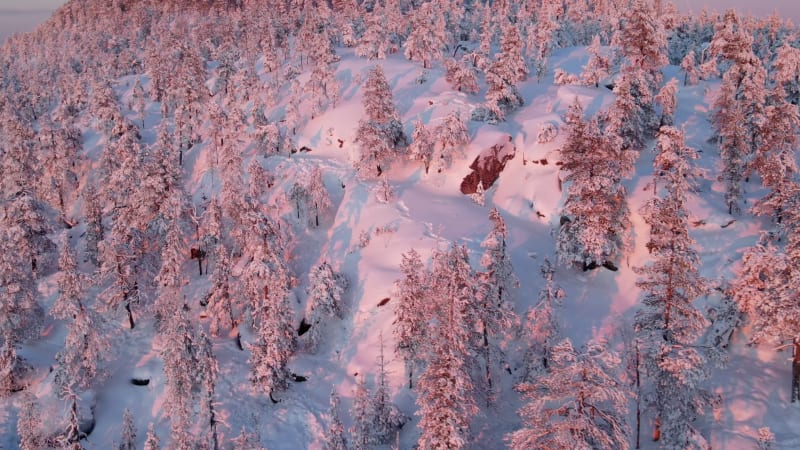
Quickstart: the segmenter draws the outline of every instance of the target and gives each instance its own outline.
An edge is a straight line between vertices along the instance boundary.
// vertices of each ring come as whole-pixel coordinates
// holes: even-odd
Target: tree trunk
[[[132,311],[130,306],[130,302],[126,301],[125,306],[125,308],[127,312],[129,321],[130,329],[134,329],[135,325],[134,319],[133,318]]]
[[[218,436],[217,431],[217,425],[216,414],[213,406],[213,402],[210,396],[208,400],[208,404],[210,415],[209,422],[211,433],[212,446],[213,450],[219,450]]]
[[[488,331],[486,326],[484,323],[483,330],[483,342],[484,348],[485,370],[485,375],[488,388],[491,390],[493,386],[493,382],[491,374],[490,359],[490,350],[488,336]]]
[[[653,433],[652,440],[655,442],[659,441],[660,439],[661,432],[660,427],[660,417],[657,417],[655,420]]]
[[[638,341],[636,342],[635,361],[635,372],[636,398],[636,435],[635,448],[638,449],[640,448],[641,420],[640,397],[640,373],[639,369],[640,359]]]

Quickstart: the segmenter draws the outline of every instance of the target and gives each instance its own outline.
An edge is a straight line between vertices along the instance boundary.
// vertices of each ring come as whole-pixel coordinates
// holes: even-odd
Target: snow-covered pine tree
[[[99,243],[103,241],[104,237],[104,230],[102,220],[102,207],[94,185],[89,183],[84,192],[84,204],[85,212],[84,214],[86,225],[85,253],[88,258],[95,266],[99,266]]]
[[[52,229],[47,218],[45,206],[35,195],[23,189],[23,191],[11,195],[11,200],[4,206],[4,216],[0,220],[0,224],[9,229],[14,229],[16,252],[27,260],[27,264],[34,277],[53,269],[56,258],[57,246],[48,236]]]
[[[653,104],[655,87],[649,73],[638,67],[627,65],[622,68],[613,90],[616,95],[614,102],[608,113],[606,133],[616,135],[620,140],[621,146],[625,149],[642,149],[646,140],[651,138],[658,125],[658,119],[655,115]]]
[[[434,162],[438,172],[448,169],[452,164],[454,156],[464,156],[464,147],[469,144],[470,140],[466,125],[461,118],[459,112],[453,111],[446,116],[441,123],[434,130],[433,135],[438,143],[437,150],[433,158]]]
[[[306,344],[310,351],[315,351],[325,329],[325,325],[331,318],[343,318],[343,295],[349,285],[347,278],[342,274],[334,272],[329,263],[325,262],[313,267],[309,273],[309,288],[308,293],[309,317],[308,321],[311,326],[306,340]]]
[[[523,383],[517,387],[527,402],[519,411],[524,427],[506,436],[512,449],[546,448],[551,449],[575,449],[612,448],[624,450],[629,448],[630,431],[626,422],[628,395],[628,388],[616,378],[615,370],[621,359],[603,343],[596,341],[588,342],[585,349],[580,351],[574,349],[568,338],[553,347],[549,373],[543,374],[533,383]]]
[[[261,154],[265,156],[273,155],[279,153],[282,147],[282,138],[278,125],[273,121],[269,121],[265,114],[269,109],[267,105],[261,104],[257,104],[253,111],[253,137]]]
[[[5,397],[14,392],[22,390],[25,386],[25,377],[28,372],[32,371],[33,367],[17,354],[17,343],[13,336],[7,335],[2,338],[2,345],[0,345],[0,398]]]
[[[621,138],[623,148],[641,149],[645,141],[657,128],[658,124],[653,112],[653,101],[661,81],[661,68],[668,63],[666,54],[667,44],[663,24],[653,12],[654,6],[645,0],[634,0],[624,14],[618,38],[619,45],[626,60],[614,88],[614,93],[618,95],[609,114],[608,129]]]
[[[537,13],[537,20],[529,22],[526,28],[525,51],[527,57],[531,59],[531,63],[536,76],[540,81],[547,71],[548,59],[552,51],[557,45],[557,39],[559,32],[560,25],[557,17],[563,13],[562,5],[552,2],[545,2]]]
[[[36,397],[32,392],[27,391],[22,394],[21,404],[17,418],[17,433],[19,437],[19,446],[20,450],[39,450],[44,447],[45,439],[42,427],[43,423],[41,414]]]
[[[294,183],[286,194],[286,199],[294,206],[296,217],[299,221],[309,207],[309,193],[306,186],[298,181]]]
[[[216,384],[219,371],[218,363],[213,351],[213,345],[211,341],[204,331],[201,331],[198,340],[197,350],[198,370],[197,378],[200,389],[200,410],[202,418],[208,425],[208,429],[205,433],[205,444],[212,450],[219,450],[221,437],[218,427],[223,422],[217,417],[216,402]]]
[[[663,24],[658,16],[654,11],[654,6],[647,0],[633,0],[628,9],[624,10],[618,39],[622,51],[630,66],[644,71],[647,75],[648,86],[642,86],[654,95],[653,89],[657,87],[660,82],[660,69],[668,63],[666,53],[667,45],[666,36]]]
[[[170,220],[167,224],[168,230],[162,247],[161,254],[160,268],[154,279],[157,284],[157,294],[154,304],[156,324],[156,329],[160,330],[167,324],[169,315],[174,314],[174,310],[181,307],[181,288],[184,283],[181,267],[186,258],[182,253],[185,247],[181,230],[177,220]]]
[[[142,86],[141,81],[141,77],[137,77],[132,90],[132,99],[131,109],[135,112],[137,117],[139,118],[142,124],[142,128],[145,128],[146,100],[146,95]]]
[[[123,121],[113,130],[113,135],[109,136],[100,158],[100,165],[101,181],[98,185],[103,188],[99,193],[103,200],[113,202],[114,206],[129,205],[128,197],[138,185],[133,181],[139,179],[140,174],[139,170],[140,166],[138,159],[141,153],[140,131],[134,123],[127,121]]]
[[[127,407],[123,414],[122,428],[118,450],[136,450],[136,428],[132,413]]]
[[[699,81],[699,75],[695,60],[695,54],[693,50],[690,50],[683,59],[680,64],[681,69],[685,72],[683,86],[692,86],[696,85]]]
[[[348,449],[344,426],[341,419],[340,402],[339,396],[335,389],[332,389],[330,396],[330,406],[328,412],[328,426],[325,433],[325,450],[346,450]]]
[[[705,441],[692,424],[708,405],[709,395],[702,386],[709,373],[709,361],[696,345],[706,327],[706,320],[694,304],[695,300],[707,292],[708,282],[699,275],[699,260],[694,241],[689,234],[688,214],[686,210],[687,196],[690,185],[690,160],[696,158],[696,152],[683,144],[683,132],[670,127],[663,127],[659,135],[654,169],[661,184],[663,193],[646,204],[642,212],[646,222],[651,226],[650,239],[647,246],[654,259],[648,266],[634,268],[641,277],[637,283],[643,292],[642,307],[635,316],[635,326],[639,339],[645,377],[650,383],[651,393],[642,396],[660,427],[661,442],[668,448],[705,448]]]
[[[78,271],[76,256],[74,251],[70,245],[69,239],[64,239],[61,248],[59,259],[59,272],[57,280],[57,284],[59,295],[53,305],[50,314],[57,319],[64,320],[70,320],[74,319],[82,307],[82,298],[85,288],[89,281],[86,276]]]
[[[375,415],[373,409],[373,404],[370,392],[366,385],[365,377],[362,373],[357,379],[351,412],[353,424],[350,430],[352,448],[355,450],[366,450],[376,444],[374,424]]]
[[[518,319],[511,305],[511,290],[519,286],[519,282],[514,273],[507,245],[507,232],[505,222],[496,207],[489,212],[489,219],[492,223],[493,227],[481,244],[485,251],[480,262],[485,271],[479,273],[480,284],[478,290],[478,297],[480,304],[478,308],[478,320],[482,335],[482,354],[485,366],[485,382],[489,390],[493,390],[492,367],[499,355],[502,360],[502,351],[494,340],[509,332],[518,323]]]
[[[97,298],[102,301],[105,308],[113,310],[123,307],[126,311],[130,329],[135,328],[134,311],[140,307],[142,298],[140,284],[144,272],[142,251],[144,250],[143,235],[138,229],[130,228],[123,214],[118,211],[113,217],[111,232],[102,243],[101,250],[102,258],[100,272],[101,279],[110,281],[107,287]]]
[[[677,95],[678,83],[677,79],[673,78],[664,85],[654,99],[661,107],[661,113],[660,126],[672,126],[674,121],[674,114],[677,107]]]
[[[419,254],[413,248],[402,255],[402,261],[399,267],[403,277],[395,283],[398,298],[393,329],[396,345],[394,350],[403,357],[408,375],[409,388],[413,388],[413,380],[414,368],[419,365],[425,348],[424,339],[429,317],[427,304],[428,294],[428,274]]]
[[[315,166],[309,179],[307,188],[308,196],[308,205],[311,213],[314,217],[313,224],[318,227],[320,224],[320,216],[325,215],[332,206],[328,190],[324,183],[322,171],[318,166]]]
[[[153,421],[149,423],[146,439],[144,445],[143,450],[160,450],[160,441],[154,430],[154,426]]]
[[[734,11],[728,11],[715,33],[709,48],[710,54],[730,64],[730,68],[724,72],[721,87],[713,105],[712,123],[717,134],[723,165],[723,178],[726,186],[725,199],[730,214],[739,213],[743,194],[742,183],[749,170],[750,162],[763,139],[765,116],[767,72],[752,50],[753,37],[739,19]]]
[[[751,329],[750,341],[755,343],[782,344],[796,337],[800,328],[797,319],[800,308],[795,300],[797,295],[797,288],[793,282],[799,274],[794,262],[798,254],[799,236],[794,226],[790,232],[784,250],[777,246],[774,238],[765,233],[757,244],[744,253],[740,271],[730,290],[734,300],[747,316]],[[800,189],[795,186],[794,193],[796,197],[800,193]]]
[[[509,22],[503,25],[500,52],[495,55],[495,59],[485,71],[487,88],[485,105],[492,118],[499,121],[505,120],[506,113],[521,106],[524,102],[517,88],[518,83],[527,79],[528,71],[527,66],[522,55],[522,43],[519,31],[518,25]]]
[[[64,431],[57,439],[59,447],[65,450],[83,450],[84,448],[80,441],[86,438],[86,434],[80,430],[80,421],[78,405],[78,396],[68,386],[61,394],[67,401],[68,406],[67,413],[66,427]]]
[[[781,47],[777,49],[772,68],[772,77],[776,83],[782,86],[786,95],[785,99],[790,103],[797,105],[800,101],[800,49],[792,46],[787,39]]]
[[[310,56],[313,65],[309,80],[306,85],[306,90],[312,93],[312,118],[326,106],[330,103],[334,108],[339,97],[340,84],[335,77],[335,68],[334,63],[339,60],[333,47],[330,27],[325,20],[316,17],[312,19],[307,19],[307,22],[313,24],[313,30],[309,33],[309,38],[304,40],[310,48]]]
[[[249,200],[251,204],[257,207],[261,204],[265,195],[274,182],[274,179],[268,170],[263,167],[258,159],[254,158],[248,167],[247,171],[249,176],[248,183],[248,190]]]
[[[104,333],[105,329],[103,316],[84,303],[84,286],[87,282],[86,278],[77,272],[75,255],[68,242],[64,242],[59,262],[61,272],[58,282],[60,294],[50,313],[55,317],[67,321],[67,334],[63,348],[54,356],[59,365],[54,380],[61,389],[88,389],[94,386],[95,382],[103,377],[105,372],[100,364],[109,358],[111,345]]]
[[[5,140],[3,157],[0,161],[0,167],[4,175],[0,183],[4,199],[23,191],[30,191],[30,181],[35,179],[40,172],[39,164],[36,159],[35,133],[30,124],[23,122],[17,115],[12,112],[12,108],[8,107],[0,109],[0,128]]]
[[[222,244],[224,238],[222,231],[223,227],[222,210],[216,195],[210,200],[206,209],[203,213],[200,221],[201,245],[202,249],[208,253],[216,252],[216,247]]]
[[[272,394],[288,388],[291,373],[287,366],[289,359],[295,350],[296,335],[293,323],[293,311],[290,304],[291,294],[289,290],[289,274],[278,254],[263,241],[254,249],[252,260],[244,270],[242,277],[244,293],[248,301],[255,330],[255,343],[247,346],[251,354],[249,360],[251,365],[250,380],[259,390],[272,398]]]
[[[261,450],[265,448],[260,445],[258,437],[255,433],[250,432],[244,427],[242,427],[239,434],[234,438],[230,441],[233,445],[233,450]]]
[[[525,371],[523,375],[523,381],[527,383],[534,383],[537,376],[548,370],[550,365],[552,349],[560,335],[560,327],[555,307],[561,306],[562,302],[566,295],[564,290],[553,280],[555,269],[547,257],[540,268],[540,272],[546,284],[539,293],[538,303],[528,310],[525,328],[526,341],[530,346],[526,352],[524,361],[525,365]]]
[[[197,332],[190,319],[187,305],[172,301],[176,308],[165,319],[165,325],[161,332],[164,344],[161,353],[164,364],[165,387],[164,391],[164,410],[169,416],[172,441],[170,447],[183,450],[194,448],[198,443],[192,429],[195,413],[195,405],[197,401],[197,374],[199,370],[198,355],[198,339]]]
[[[445,28],[444,11],[434,6],[434,2],[425,2],[410,13],[410,33],[405,43],[405,58],[422,63],[423,68],[428,69],[432,67],[432,62],[441,59],[443,50],[447,48],[448,40]]]
[[[448,251],[437,251],[434,255],[430,298],[434,305],[434,319],[428,329],[427,365],[420,376],[418,384],[419,395],[416,401],[419,408],[416,413],[420,418],[418,425],[420,432],[418,445],[423,448],[443,449],[450,448],[464,448],[470,441],[470,426],[472,419],[478,411],[471,374],[475,366],[472,351],[475,345],[476,314],[474,276],[470,267],[466,247],[452,244]]]
[[[610,69],[610,62],[608,57],[601,54],[600,43],[600,35],[595,35],[590,46],[586,49],[590,57],[581,74],[581,80],[583,84],[590,86],[599,87],[600,81],[608,77]]]
[[[418,119],[414,125],[414,130],[412,136],[412,142],[409,147],[409,158],[422,162],[425,169],[425,173],[428,173],[434,153],[436,143],[429,128]]]
[[[746,161],[749,151],[747,132],[745,125],[746,120],[743,109],[736,104],[731,90],[732,86],[724,82],[714,103],[718,113],[714,117],[713,123],[720,124],[718,131],[721,142],[720,149],[720,155],[723,165],[721,177],[725,184],[725,192],[724,197],[726,205],[730,214],[737,214],[741,212],[740,202],[743,196],[743,188]],[[721,118],[723,110],[725,118]]]
[[[460,60],[448,58],[445,62],[446,71],[445,76],[446,81],[450,84],[452,88],[459,92],[463,92],[471,94],[475,94],[479,92],[477,75],[473,66],[470,60],[470,55],[466,54]]]
[[[375,394],[372,396],[373,428],[373,432],[376,443],[383,444],[387,444],[393,441],[405,421],[405,419],[395,405],[391,402],[387,376],[386,361],[384,355],[384,347],[382,331],[379,336],[379,345],[378,368]]]
[[[625,189],[620,182],[632,172],[634,155],[632,151],[622,149],[617,140],[600,132],[596,118],[586,121],[583,117],[583,110],[577,99],[570,107],[566,119],[569,134],[561,151],[561,169],[565,174],[561,178],[568,183],[567,195],[561,215],[561,221],[557,239],[558,261],[564,265],[576,265],[586,270],[603,265],[613,270],[626,247],[630,228]]]
[[[764,127],[762,144],[757,148],[755,156],[751,162],[750,167],[760,175],[762,185],[769,190],[764,197],[756,201],[753,210],[756,214],[771,217],[774,222],[781,224],[783,212],[793,201],[792,196],[797,183],[793,180],[798,171],[797,162],[793,155],[798,143],[799,136],[797,132],[800,127],[800,113],[797,107],[785,100],[785,94],[781,85],[776,85],[769,95],[769,104],[765,109],[765,118],[769,126]]]
[[[375,6],[370,13],[365,14],[364,23],[364,31],[355,48],[355,55],[366,58],[370,60],[377,59],[385,59],[388,52],[389,45],[387,28],[385,22],[385,13],[383,8]]]
[[[231,284],[231,263],[228,250],[224,245],[217,245],[215,255],[215,264],[211,279],[211,287],[209,291],[206,307],[206,311],[210,319],[209,329],[212,336],[218,336],[221,329],[235,329],[241,321],[240,317],[242,310],[242,305],[235,305],[236,298],[233,294],[233,288]]]
[[[375,193],[376,200],[381,203],[389,203],[395,200],[395,192],[390,183],[386,174],[383,174],[379,179],[374,189]]]
[[[78,179],[76,172],[78,157],[78,153],[82,148],[82,136],[80,131],[73,126],[63,126],[52,123],[49,117],[43,117],[41,121],[37,149],[41,176],[34,183],[38,197],[44,200],[57,209],[60,215],[60,220],[67,221],[67,203],[72,192],[76,190]]]
[[[358,145],[360,150],[354,165],[361,176],[369,177],[380,176],[383,172],[396,158],[407,142],[399,116],[394,105],[392,93],[381,66],[377,65],[370,71],[366,82],[363,103],[368,117],[359,121],[355,141]]]

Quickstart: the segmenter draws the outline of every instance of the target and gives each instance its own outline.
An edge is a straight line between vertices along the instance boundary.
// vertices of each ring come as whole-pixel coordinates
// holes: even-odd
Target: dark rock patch
[[[609,270],[613,271],[617,271],[619,270],[618,268],[613,262],[609,261],[604,261],[606,262],[603,262],[602,266]]]
[[[311,328],[311,324],[307,323],[305,318],[303,318],[298,328],[298,336],[301,336],[305,334]]]
[[[509,142],[504,143],[499,143],[483,151],[473,162],[469,167],[473,171],[462,180],[460,189],[463,194],[467,195],[472,194],[477,192],[478,185],[482,184],[484,190],[488,190],[496,181],[508,161],[514,158],[517,149]]]

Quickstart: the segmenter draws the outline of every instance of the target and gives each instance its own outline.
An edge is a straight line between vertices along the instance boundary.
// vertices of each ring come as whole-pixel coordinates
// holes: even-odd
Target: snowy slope
[[[288,263],[299,279],[294,307],[297,324],[305,312],[307,275],[312,266],[326,260],[349,278],[344,320],[333,319],[316,354],[298,353],[289,364],[292,371],[309,379],[278,395],[277,405],[248,382],[248,354],[236,348],[233,335],[213,339],[220,370],[217,395],[226,440],[237,435],[242,426],[258,430],[264,446],[271,449],[321,448],[331,388],[342,396],[344,412],[350,409],[357,374],[367,374],[368,385],[374,383],[381,335],[386,348],[392,398],[404,413],[414,415],[416,393],[404,387],[406,377],[401,357],[393,355],[394,283],[399,277],[401,254],[414,247],[427,259],[432,250],[453,242],[466,243],[475,269],[482,253],[480,243],[492,227],[486,216],[496,206],[506,220],[513,263],[521,284],[512,294],[516,312],[522,317],[544,284],[538,270],[545,257],[555,261],[554,233],[563,199],[558,180],[558,150],[564,139],[563,133],[550,143],[538,144],[536,137],[543,123],[563,124],[563,115],[576,96],[590,115],[608,106],[614,95],[606,88],[553,85],[552,77],[528,80],[520,86],[526,104],[501,124],[468,123],[471,142],[449,170],[427,174],[418,163],[397,161],[387,175],[396,199],[384,204],[376,194],[377,182],[358,179],[351,165],[357,121],[362,115],[362,90],[355,77],[364,78],[375,62],[357,58],[349,49],[341,49],[336,77],[343,83],[341,103],[297,127],[296,145],[311,147],[312,152],[262,158],[251,144],[244,147],[244,168],[256,158],[278,178],[269,200],[281,206],[284,194],[295,180],[307,178],[313,167],[321,167],[334,206],[319,228],[307,228],[283,205],[279,211],[296,233]],[[723,402],[701,428],[714,448],[755,448],[756,429],[768,425],[776,436],[777,448],[798,448],[800,439],[796,430],[800,409],[788,403],[791,368],[785,353],[745,345],[747,338],[737,330],[726,367],[715,370],[710,384]],[[631,319],[640,298],[633,269],[650,261],[645,245],[650,231],[637,211],[651,197],[652,151],[640,154],[634,178],[625,181],[633,226],[634,245],[618,271],[557,269],[556,281],[567,290],[565,302],[558,312],[565,333],[578,346],[592,338],[608,338],[619,350],[629,341]],[[713,178],[719,155],[709,140],[711,128],[707,118],[717,82],[701,82],[698,86],[680,87],[675,122],[686,130],[687,144],[701,151],[697,166],[705,172],[690,200],[691,232],[702,260],[702,275],[719,282],[733,279],[742,250],[754,244],[764,224],[744,213],[732,225],[724,206],[722,184]],[[169,434],[169,418],[162,412],[164,376],[152,322],[132,330],[120,328],[114,335],[115,354],[107,366],[109,377],[94,390],[96,428],[86,442],[89,448],[108,448],[119,436],[122,413],[128,407],[134,414],[142,447],[148,423],[154,422],[163,443]],[[380,62],[392,88],[397,107],[408,134],[415,119],[434,126],[453,110],[467,118],[484,97],[454,92],[447,86],[441,67],[426,71],[427,82],[417,83],[420,66],[394,55]],[[524,347],[515,335],[507,341],[510,372],[500,374],[501,393],[494,405],[484,406],[473,424],[476,448],[500,448],[506,434],[518,428],[520,399],[513,389]],[[485,149],[509,138],[518,151],[480,206],[458,190],[470,164]],[[55,399],[48,370],[65,337],[64,325],[51,320],[41,338],[20,352],[37,368],[31,387],[51,415],[61,417],[63,405]],[[198,205],[219,190],[218,174],[212,173],[209,148],[202,144],[187,152],[182,181]],[[0,447],[15,448],[17,440],[15,427],[19,395],[0,400]],[[550,64],[576,74],[588,58],[584,47],[556,50]],[[207,276],[197,276],[195,263],[186,257],[182,270],[189,283],[182,290],[189,299],[201,298],[210,286]],[[83,154],[95,169],[104,138],[85,126]],[[154,143],[159,106],[150,104],[142,143]],[[400,448],[413,448],[418,435],[415,416],[400,432]],[[57,297],[54,274],[38,285],[47,310]],[[134,78],[127,77],[114,84],[120,99],[130,98]],[[76,249],[82,247],[83,226],[56,232],[68,236]],[[649,438],[650,426],[642,428],[642,449],[659,448]],[[201,327],[208,325],[194,299],[191,312]],[[760,196],[755,180],[746,186],[750,201]],[[151,379],[146,387],[131,385],[130,377]],[[667,67],[664,78],[681,77],[677,68]],[[719,300],[718,293],[700,302],[711,306]],[[377,304],[386,297],[392,299],[384,307]],[[81,182],[97,176],[86,172]],[[77,217],[82,203],[72,205]],[[352,424],[345,412],[345,426]]]

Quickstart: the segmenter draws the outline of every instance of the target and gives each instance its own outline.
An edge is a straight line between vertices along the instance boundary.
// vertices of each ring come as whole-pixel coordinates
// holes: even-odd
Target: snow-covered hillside
[[[335,448],[337,420],[350,448],[727,448],[795,448],[800,446],[800,402],[790,403],[792,368],[790,340],[800,332],[794,277],[797,105],[800,84],[796,30],[784,24],[727,16],[684,18],[660,2],[588,1],[499,3],[467,2],[249,2],[110,2],[72,0],[35,33],[10,38],[0,57],[0,154],[2,161],[0,260],[1,367],[0,448],[107,448],[124,441],[124,411],[137,432],[131,448],[183,448]],[[510,156],[494,184],[472,195],[462,192],[473,162],[494,154]],[[697,263],[653,275],[645,270],[680,258]],[[425,268],[413,284],[407,269],[413,248]],[[686,145],[670,150],[664,135],[682,132]],[[653,199],[676,201],[657,217]],[[649,291],[641,285],[663,275],[668,280]],[[431,132],[427,157],[418,128]],[[341,400],[338,416],[330,411],[332,392]],[[654,44],[626,40],[628,35],[652,37]],[[508,256],[515,276],[501,276]],[[400,326],[418,327],[412,335],[401,336]],[[765,295],[793,300],[758,303]],[[464,124],[466,142],[453,130]],[[380,71],[390,90],[381,93]],[[658,422],[662,439],[652,440]]]

